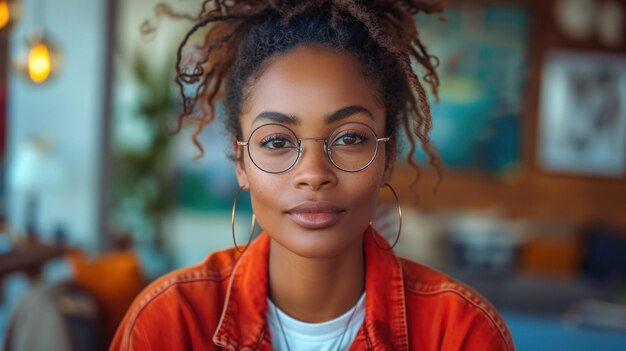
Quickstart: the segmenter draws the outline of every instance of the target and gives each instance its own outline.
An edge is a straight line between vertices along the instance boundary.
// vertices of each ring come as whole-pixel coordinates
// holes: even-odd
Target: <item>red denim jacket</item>
[[[211,254],[202,264],[170,273],[149,286],[135,301],[127,313],[114,338],[110,350],[271,350],[271,337],[266,319],[268,274],[268,259],[270,239],[264,232],[254,241],[243,255],[232,249]],[[396,257],[392,252],[378,249],[371,236],[376,235],[380,243],[383,239],[370,227],[364,232],[364,245],[366,264],[366,285],[365,318],[349,350],[479,350],[514,351],[514,344],[506,325],[493,306],[473,290],[439,272],[411,261]]]

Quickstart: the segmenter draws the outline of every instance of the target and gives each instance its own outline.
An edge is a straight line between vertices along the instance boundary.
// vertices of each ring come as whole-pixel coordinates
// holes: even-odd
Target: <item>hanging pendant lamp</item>
[[[60,56],[46,33],[45,26],[45,0],[38,0],[34,5],[34,16],[40,27],[34,28],[26,39],[27,51],[26,57],[21,60],[20,69],[28,78],[32,82],[38,84],[46,82],[58,71]]]
[[[11,12],[9,6],[8,0],[0,0],[0,29],[3,29],[9,25],[11,18]]]
[[[20,3],[16,0],[0,0],[0,31],[9,29],[16,23],[20,16],[21,10]]]
[[[30,80],[37,84],[45,82],[57,69],[58,61],[57,51],[46,37],[43,31],[35,30],[27,40],[28,45],[27,68],[27,73]]]

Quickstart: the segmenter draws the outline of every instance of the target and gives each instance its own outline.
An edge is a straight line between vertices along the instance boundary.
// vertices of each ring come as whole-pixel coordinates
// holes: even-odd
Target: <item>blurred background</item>
[[[444,179],[437,188],[438,177],[421,152],[415,157],[424,165],[414,195],[409,189],[417,174],[400,158],[392,184],[400,194],[404,221],[396,253],[436,268],[471,285],[496,305],[509,325],[519,350],[626,350],[626,2],[619,0],[551,0],[509,1],[451,0],[444,21],[420,15],[415,17],[424,43],[440,59],[441,99],[433,108],[434,122],[432,138],[445,164]],[[155,16],[153,1],[141,0],[0,0],[0,344],[7,350],[104,350],[131,300],[148,282],[171,270],[200,262],[209,252],[232,245],[230,224],[231,206],[238,185],[226,154],[228,137],[221,122],[208,126],[200,137],[207,154],[197,162],[190,129],[169,137],[163,127],[172,123],[179,109],[173,66],[177,45],[192,22]],[[398,225],[392,195],[382,191],[383,204],[374,225],[393,240]],[[241,197],[237,209],[238,240],[245,243],[251,211],[248,199]],[[177,12],[197,14],[200,1],[170,1]],[[154,29],[141,36],[141,26]]]

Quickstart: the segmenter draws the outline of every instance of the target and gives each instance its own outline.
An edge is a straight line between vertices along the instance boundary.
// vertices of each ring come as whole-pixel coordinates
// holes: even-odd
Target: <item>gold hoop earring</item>
[[[399,225],[398,232],[396,236],[395,240],[391,246],[387,243],[386,247],[381,246],[380,244],[373,233],[373,231],[371,231],[371,235],[376,245],[382,250],[388,251],[393,249],[397,244],[399,240],[401,234],[402,222],[402,213],[400,204],[399,199],[396,192],[388,182],[385,186],[388,187],[391,191],[396,201],[398,211],[399,221]],[[371,221],[370,224],[371,226]]]
[[[236,207],[240,193],[244,188],[243,186],[240,186],[237,192],[233,203],[231,221],[232,237],[234,245],[237,251],[243,254],[249,246],[251,241],[254,229],[255,223],[255,215],[253,212],[252,218],[249,237],[247,245],[241,251],[237,243],[235,235],[235,217]]]

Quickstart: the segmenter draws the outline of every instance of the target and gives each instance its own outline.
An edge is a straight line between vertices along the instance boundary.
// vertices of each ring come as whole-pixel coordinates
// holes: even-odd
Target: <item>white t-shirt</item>
[[[338,344],[345,330],[345,333],[340,350],[347,350],[356,336],[365,316],[365,293],[363,293],[354,307],[349,310],[342,315],[332,320],[320,323],[308,323],[297,320],[286,314],[275,306],[272,301],[268,298],[267,318],[272,338],[272,348],[275,350],[288,350],[285,340],[286,337],[290,351],[334,351],[338,349]],[[284,337],[277,317],[276,312],[280,315],[280,319],[284,330]],[[356,309],[351,320],[350,317],[354,309]],[[346,326],[349,320],[350,324],[346,332]]]

